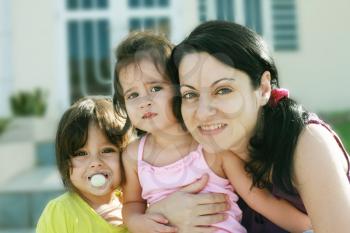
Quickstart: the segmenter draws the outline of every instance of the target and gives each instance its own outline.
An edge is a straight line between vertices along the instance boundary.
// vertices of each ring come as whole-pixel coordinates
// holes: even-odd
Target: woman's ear
[[[271,93],[271,75],[269,71],[265,71],[262,75],[260,80],[259,93],[260,105],[263,106],[267,104],[269,100]]]

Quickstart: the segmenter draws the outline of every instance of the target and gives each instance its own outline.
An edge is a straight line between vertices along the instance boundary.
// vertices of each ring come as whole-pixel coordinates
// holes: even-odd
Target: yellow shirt
[[[78,195],[67,191],[66,193],[49,202],[45,208],[37,224],[36,233],[126,233],[128,232],[125,226],[113,226],[106,221]]]

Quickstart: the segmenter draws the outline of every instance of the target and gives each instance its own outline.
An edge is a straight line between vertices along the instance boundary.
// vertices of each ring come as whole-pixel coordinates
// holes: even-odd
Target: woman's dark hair
[[[124,122],[115,112],[111,98],[100,96],[91,96],[82,98],[73,104],[63,115],[59,123],[56,138],[55,148],[56,152],[56,161],[64,186],[69,190],[76,190],[70,179],[72,166],[71,159],[76,151],[85,145],[88,138],[88,129],[90,123],[95,123],[104,133],[109,141],[120,149],[121,179],[121,186],[125,181],[125,175],[124,168],[122,163],[121,154],[122,149],[127,145],[130,136],[128,133],[122,132],[121,128]]]
[[[267,104],[262,108],[256,130],[249,143],[250,159],[246,164],[246,170],[252,175],[253,181],[253,185],[260,187],[271,187],[271,183],[275,185],[283,191],[290,193],[294,192],[292,181],[292,173],[293,155],[296,145],[298,137],[305,124],[308,113],[299,105],[290,98],[283,98],[274,108]],[[245,72],[249,75],[253,88],[259,88],[262,75],[265,71],[269,71],[271,75],[271,84],[272,88],[278,88],[279,84],[277,69],[264,41],[257,33],[245,27],[235,23],[220,21],[210,21],[200,25],[193,30],[187,38],[174,48],[168,64],[168,68],[173,84],[178,87],[179,83],[179,79],[178,68],[183,57],[188,54],[200,52],[206,52],[220,61],[225,64]],[[177,88],[174,100],[174,113],[178,120],[183,123],[181,112],[181,99],[179,88]]]
[[[123,91],[120,81],[120,71],[124,68],[131,64],[135,64],[138,65],[142,60],[147,59],[153,62],[155,66],[164,77],[169,78],[166,68],[173,46],[164,36],[155,34],[148,32],[136,32],[130,34],[125,40],[120,43],[115,52],[116,63],[114,73],[114,89],[113,102],[117,113],[120,117],[125,119],[125,124],[123,128],[124,131],[128,131],[132,127],[130,119],[127,115]],[[138,135],[144,134],[143,130],[136,129]]]

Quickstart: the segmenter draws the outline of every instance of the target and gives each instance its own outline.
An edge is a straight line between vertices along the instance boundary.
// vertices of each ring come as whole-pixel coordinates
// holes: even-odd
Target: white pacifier
[[[103,186],[106,182],[106,177],[104,175],[100,174],[96,174],[92,176],[90,181],[92,186],[96,187],[100,187]]]

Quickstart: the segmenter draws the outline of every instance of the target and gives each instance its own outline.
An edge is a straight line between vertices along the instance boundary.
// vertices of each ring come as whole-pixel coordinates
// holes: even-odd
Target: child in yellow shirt
[[[121,160],[121,149],[128,143],[128,134],[121,133],[121,127],[123,123],[115,113],[111,99],[96,96],[82,98],[74,104],[65,112],[60,121],[56,137],[56,161],[64,185],[67,189],[66,193],[49,202],[45,208],[38,222],[36,233],[95,233],[99,232],[110,233],[126,233],[127,229],[122,225],[121,206],[116,191],[118,187],[126,181]]]

